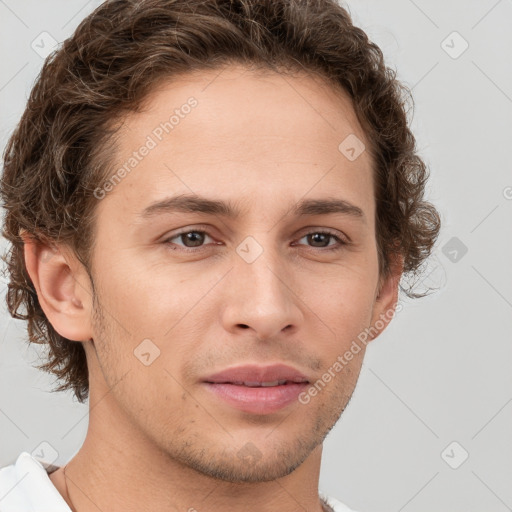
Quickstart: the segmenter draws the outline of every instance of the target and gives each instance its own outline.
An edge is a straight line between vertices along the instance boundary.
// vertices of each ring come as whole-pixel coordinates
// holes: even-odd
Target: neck
[[[67,465],[65,477],[68,494],[59,489],[72,509],[78,512],[105,510],[131,512],[150,509],[154,512],[184,511],[195,512],[218,512],[228,510],[243,510],[247,512],[295,512],[299,510],[318,512],[324,510],[318,495],[318,484],[322,446],[318,446],[303,463],[287,476],[267,482],[234,483],[212,478],[174,460],[136,428],[133,423],[118,410],[115,403],[108,394],[96,401],[91,388],[89,424],[86,438],[80,450]]]

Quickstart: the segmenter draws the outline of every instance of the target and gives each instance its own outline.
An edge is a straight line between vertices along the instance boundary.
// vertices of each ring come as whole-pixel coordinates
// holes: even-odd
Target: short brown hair
[[[44,314],[25,266],[21,229],[40,241],[68,244],[88,271],[94,239],[95,188],[105,180],[110,167],[103,150],[112,137],[112,122],[127,112],[136,111],[158,81],[184,73],[219,68],[233,62],[291,73],[295,71],[319,74],[334,87],[340,87],[348,93],[369,142],[374,166],[376,210],[376,232],[380,273],[389,274],[392,254],[400,253],[404,260],[404,274],[414,275],[431,252],[440,228],[440,218],[435,208],[423,199],[428,173],[426,166],[416,152],[416,141],[408,126],[407,105],[412,99],[409,90],[396,79],[396,73],[385,65],[381,49],[369,40],[364,31],[354,26],[348,13],[334,0],[108,0],[87,17],[60,49],[48,57],[29,98],[25,111],[5,150],[3,175],[0,190],[6,212],[2,233],[11,243],[8,253],[3,257],[10,275],[7,303],[11,316],[28,321],[28,335],[31,342],[49,345],[48,361],[38,367],[53,374],[62,382],[57,391],[72,389],[81,403],[88,397],[89,383],[86,357],[82,343],[64,338],[56,332]],[[410,297],[424,296],[404,287],[399,287]]]

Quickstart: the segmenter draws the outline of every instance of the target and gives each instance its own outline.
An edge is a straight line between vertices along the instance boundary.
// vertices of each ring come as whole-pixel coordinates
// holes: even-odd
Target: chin
[[[294,470],[302,464],[306,457],[301,460],[288,461],[278,460],[273,455],[272,460],[262,460],[247,462],[240,459],[227,461],[188,461],[188,466],[200,473],[211,478],[232,483],[255,483],[273,481],[291,474]]]
[[[213,450],[215,443],[210,444],[207,449],[198,450],[197,448],[191,449],[191,444],[185,444],[177,455],[173,450],[167,450],[168,454],[175,460],[195,471],[211,478],[233,483],[254,483],[272,481],[289,475],[303,463],[323,440],[326,432],[320,435],[317,431],[306,438],[302,437],[291,441],[285,442],[276,439],[273,444],[267,437],[265,447],[260,450],[256,445],[263,446],[257,441],[253,442],[248,441],[238,450],[233,448],[233,443],[229,446],[222,447],[219,442],[217,453]]]

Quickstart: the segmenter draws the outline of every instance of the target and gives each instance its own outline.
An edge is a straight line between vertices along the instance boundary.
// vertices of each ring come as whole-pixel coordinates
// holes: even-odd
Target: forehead
[[[340,86],[336,88],[319,75],[295,71],[293,75],[284,72],[280,73],[267,69],[244,67],[238,63],[215,70],[203,70],[180,75],[168,81],[162,79],[144,101],[144,119],[136,114],[128,117],[126,126],[129,130],[135,123],[141,127],[145,121],[153,122],[184,105],[193,96],[200,106],[183,127],[201,129],[201,123],[218,121],[216,130],[202,133],[206,138],[209,134],[221,136],[238,128],[244,128],[240,135],[266,131],[269,136],[311,136],[314,129],[322,128],[341,135],[347,130],[364,140],[365,135],[360,125],[348,94]],[[310,124],[310,130],[302,130],[304,124]],[[299,125],[296,130],[289,130],[299,121]],[[151,128],[151,124],[145,124],[146,131]]]
[[[339,187],[349,196],[365,190],[372,194],[372,163],[368,151],[363,151],[357,159],[349,160],[340,149],[340,144],[353,138],[368,147],[368,143],[347,94],[332,87],[315,75],[288,75],[266,70],[250,70],[242,66],[230,66],[225,68],[191,73],[160,82],[146,99],[140,111],[126,116],[119,132],[113,172],[124,166],[123,178],[110,194],[112,201],[116,198],[133,212],[151,199],[157,199],[165,192],[192,193],[211,196],[210,191],[215,189],[216,195],[228,199],[234,190],[256,201],[265,197],[269,202],[286,194],[295,201],[315,187],[315,192],[332,193]],[[151,149],[142,151],[144,145]]]

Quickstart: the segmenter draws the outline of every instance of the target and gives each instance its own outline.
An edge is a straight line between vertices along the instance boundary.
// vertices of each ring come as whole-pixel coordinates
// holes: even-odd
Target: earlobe
[[[61,336],[74,341],[85,341],[92,337],[90,326],[90,311],[92,300],[88,276],[83,267],[71,251],[63,246],[52,246],[31,237],[25,230],[21,234],[24,244],[24,254],[27,271],[36,290],[39,302],[46,316],[53,327]]]
[[[375,339],[383,332],[394,316],[398,300],[399,285],[403,270],[404,260],[402,255],[399,254],[392,257],[390,272],[387,276],[380,280],[379,284],[379,288],[376,296],[372,315],[371,332],[378,332],[371,339]]]

